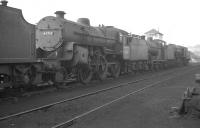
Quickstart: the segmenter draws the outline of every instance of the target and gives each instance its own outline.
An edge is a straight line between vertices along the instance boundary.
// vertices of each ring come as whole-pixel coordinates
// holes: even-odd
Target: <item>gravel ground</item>
[[[100,94],[93,96],[90,97],[85,100],[79,100],[65,104],[59,105],[55,107],[45,110],[39,111],[35,113],[29,114],[25,116],[21,116],[21,117],[8,120],[0,123],[0,126],[4,127],[21,128],[34,128],[38,127],[43,128],[49,127],[56,124],[57,123],[71,118],[78,114],[80,114],[100,105],[101,105],[134,90],[136,90],[154,81],[154,82],[158,80],[165,79],[165,76],[160,76],[156,78],[152,78],[151,80],[143,82],[144,83],[138,83],[133,86],[131,86],[124,88],[116,89],[103,94]],[[119,110],[120,111],[125,111],[122,109],[128,109],[123,107],[130,107],[135,110],[142,110],[137,102],[137,101],[141,103],[146,104],[148,106],[150,106],[153,104],[156,110],[157,103],[161,102],[159,98],[157,99],[153,99],[155,98],[150,96],[152,95],[144,92],[145,96],[139,97],[134,100],[133,99],[134,103],[130,102],[126,102],[126,100],[122,101],[119,106],[114,107],[114,109],[112,108],[115,114],[117,114]],[[131,117],[123,117],[120,113],[120,118],[115,115],[113,115],[111,109],[110,111],[108,106],[108,110],[103,110],[103,112],[98,114],[94,118],[89,116],[87,121],[86,117],[83,124],[79,125],[79,123],[72,127],[83,127],[81,126],[88,127],[90,123],[92,128],[93,127],[97,127],[92,125],[91,122],[100,120],[100,125],[98,126],[107,127],[106,124],[110,127],[114,127],[116,126],[109,125],[109,123],[104,122],[106,123],[101,122],[101,121],[105,121],[100,118],[98,120],[98,117],[104,116],[110,113],[111,115],[106,116],[105,119],[109,117],[114,117],[118,118],[120,119],[115,121],[120,122],[119,120],[125,119],[129,119]],[[129,113],[136,114],[135,117],[141,118],[146,117],[151,117],[147,115],[156,114],[152,112],[144,114],[137,113],[138,111],[135,113],[131,111],[132,112],[126,112],[129,114],[125,114],[131,116]],[[114,84],[113,81],[108,81],[110,80],[103,82],[102,81],[102,86],[92,86],[96,89],[105,86],[109,85],[110,86]],[[71,95],[76,94],[90,90],[91,91],[92,90],[90,86],[82,88],[82,86],[79,91],[75,91],[74,93],[71,93]],[[55,100],[60,97],[58,96],[66,96],[66,95],[63,90],[63,92],[59,93],[59,95],[52,95],[55,93],[48,94],[49,98],[51,97]],[[129,75],[128,77],[124,78],[126,79],[122,78],[118,79],[118,82],[126,81],[132,79]],[[153,101],[148,103],[145,98],[146,94],[148,96],[146,97],[151,97]],[[44,97],[41,97],[41,99],[39,103],[46,100],[44,100],[45,95]],[[183,72],[187,69],[190,69],[190,67],[180,71],[179,72]],[[151,93],[152,91],[154,95],[156,94],[154,90],[150,91]],[[144,118],[143,122],[144,121],[148,121],[149,120]],[[47,102],[48,101],[52,101],[52,99],[47,99]],[[31,103],[36,100],[30,100]],[[184,87],[180,86],[182,87],[180,88],[184,90]],[[27,105],[27,101],[23,104]],[[144,76],[138,76],[138,78],[142,77]],[[179,96],[179,100],[181,98],[180,97],[181,93]],[[141,111],[145,112],[146,109]],[[20,107],[20,103],[19,105],[18,103],[18,107]],[[21,106],[22,108],[26,108],[22,106]],[[132,108],[133,106],[137,108]],[[151,74],[147,74],[145,75],[149,75]],[[148,112],[148,108],[147,110],[146,112]],[[168,76],[170,76],[169,73]],[[32,98],[31,96],[30,99]]]
[[[200,120],[196,118],[187,117],[173,118],[171,117],[170,112],[171,107],[178,106],[181,104],[181,97],[183,93],[187,87],[195,86],[194,79],[194,73],[200,73],[200,69],[192,72],[185,74],[184,75],[163,83],[158,86],[148,89],[136,95],[130,96],[116,103],[102,109],[87,116],[83,119],[78,120],[71,128],[200,128]]]
[[[110,87],[119,83],[128,81],[135,80],[151,76],[152,75],[151,71],[150,73],[140,74],[126,76],[126,75],[114,80],[108,80],[101,82],[99,82],[95,81],[88,85],[81,85],[76,83],[71,85],[52,92],[52,91],[45,93],[37,95],[22,97],[13,102],[13,100],[9,101],[0,102],[0,117],[7,115],[12,114],[30,109],[44,105],[54,102],[64,99],[73,97],[79,95],[94,91],[100,89],[107,88],[105,87]],[[154,75],[167,72],[170,72],[174,70],[180,70],[189,68],[191,67],[183,67],[179,68],[176,68],[168,70],[165,70],[153,73]]]

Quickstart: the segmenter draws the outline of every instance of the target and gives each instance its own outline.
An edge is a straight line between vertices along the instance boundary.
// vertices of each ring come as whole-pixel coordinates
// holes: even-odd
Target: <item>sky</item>
[[[186,46],[186,47],[191,46],[200,45],[200,38],[199,34],[200,26],[200,0],[8,0],[8,6],[22,9],[24,17],[29,23],[36,24],[41,19],[46,16],[55,16],[54,12],[59,10],[60,11],[65,11],[66,13],[65,18],[72,21],[77,21],[77,19],[85,17],[89,18],[92,26],[98,26],[99,24],[103,24],[107,26],[114,26],[134,34],[142,35],[146,32],[153,28],[158,30],[165,35],[163,38],[167,43],[171,43]]]

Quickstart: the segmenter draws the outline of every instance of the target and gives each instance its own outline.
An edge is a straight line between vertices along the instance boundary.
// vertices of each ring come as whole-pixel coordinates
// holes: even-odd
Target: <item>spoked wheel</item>
[[[97,65],[99,65],[97,73],[99,79],[102,80],[103,80],[107,77],[108,65],[106,58],[102,55],[100,55],[99,58],[99,64]]]
[[[87,64],[80,64],[78,68],[78,79],[81,83],[86,84],[90,82],[92,78],[93,74],[91,67]]]
[[[121,67],[120,62],[116,62],[116,64],[112,65],[111,68],[111,76],[115,78],[119,77],[121,69]]]

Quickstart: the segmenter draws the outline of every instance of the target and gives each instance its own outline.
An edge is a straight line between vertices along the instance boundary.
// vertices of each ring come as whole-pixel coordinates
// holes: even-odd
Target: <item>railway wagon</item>
[[[0,89],[10,86],[14,83],[26,83],[28,82],[29,68],[30,64],[35,62],[35,26],[27,22],[24,18],[20,9],[13,8],[7,6],[7,1],[1,1],[0,10],[0,63]]]

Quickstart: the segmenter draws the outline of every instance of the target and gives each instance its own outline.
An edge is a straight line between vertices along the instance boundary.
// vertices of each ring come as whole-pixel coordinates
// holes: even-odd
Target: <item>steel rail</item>
[[[120,88],[119,87],[128,85],[132,83],[136,83],[140,81],[146,80],[148,78],[143,78],[145,79],[141,79],[133,81],[126,83],[120,84],[116,86],[114,86],[107,88],[92,92],[84,94],[78,96],[63,100],[49,104],[35,108],[21,112],[14,114],[6,116],[0,118],[0,121],[6,120],[6,119],[15,117],[30,113],[36,111],[49,108],[56,105],[66,102],[71,101],[82,98],[93,95],[103,92],[116,88]]]
[[[56,105],[71,101],[75,100],[89,96],[97,94],[103,92],[111,90],[117,88],[124,86],[127,86],[133,83],[138,83],[138,82],[146,80],[150,78],[162,75],[168,74],[172,72],[175,72],[173,71],[167,73],[163,72],[165,73],[156,74],[156,75],[145,78],[132,81],[125,83],[118,84],[115,86],[110,87],[102,89],[92,92],[91,92],[77,96],[70,98],[66,99],[56,102],[45,105],[31,109],[17,113],[9,115],[2,117],[0,117],[0,121],[7,120],[7,119],[16,117],[27,114],[33,112],[38,111],[40,110],[49,108]]]
[[[96,111],[112,104],[116,102],[124,99],[131,95],[133,95],[143,91],[148,88],[150,88],[160,84],[164,82],[175,78],[183,75],[191,71],[192,70],[185,72],[181,74],[173,76],[174,77],[170,77],[166,79],[159,81],[156,82],[148,85],[142,88],[135,91],[133,91],[116,99],[106,103],[102,105],[88,111],[77,116],[76,116],[73,118],[64,122],[58,124],[50,128],[61,128],[68,127],[72,125],[73,125],[76,120],[88,115]]]

